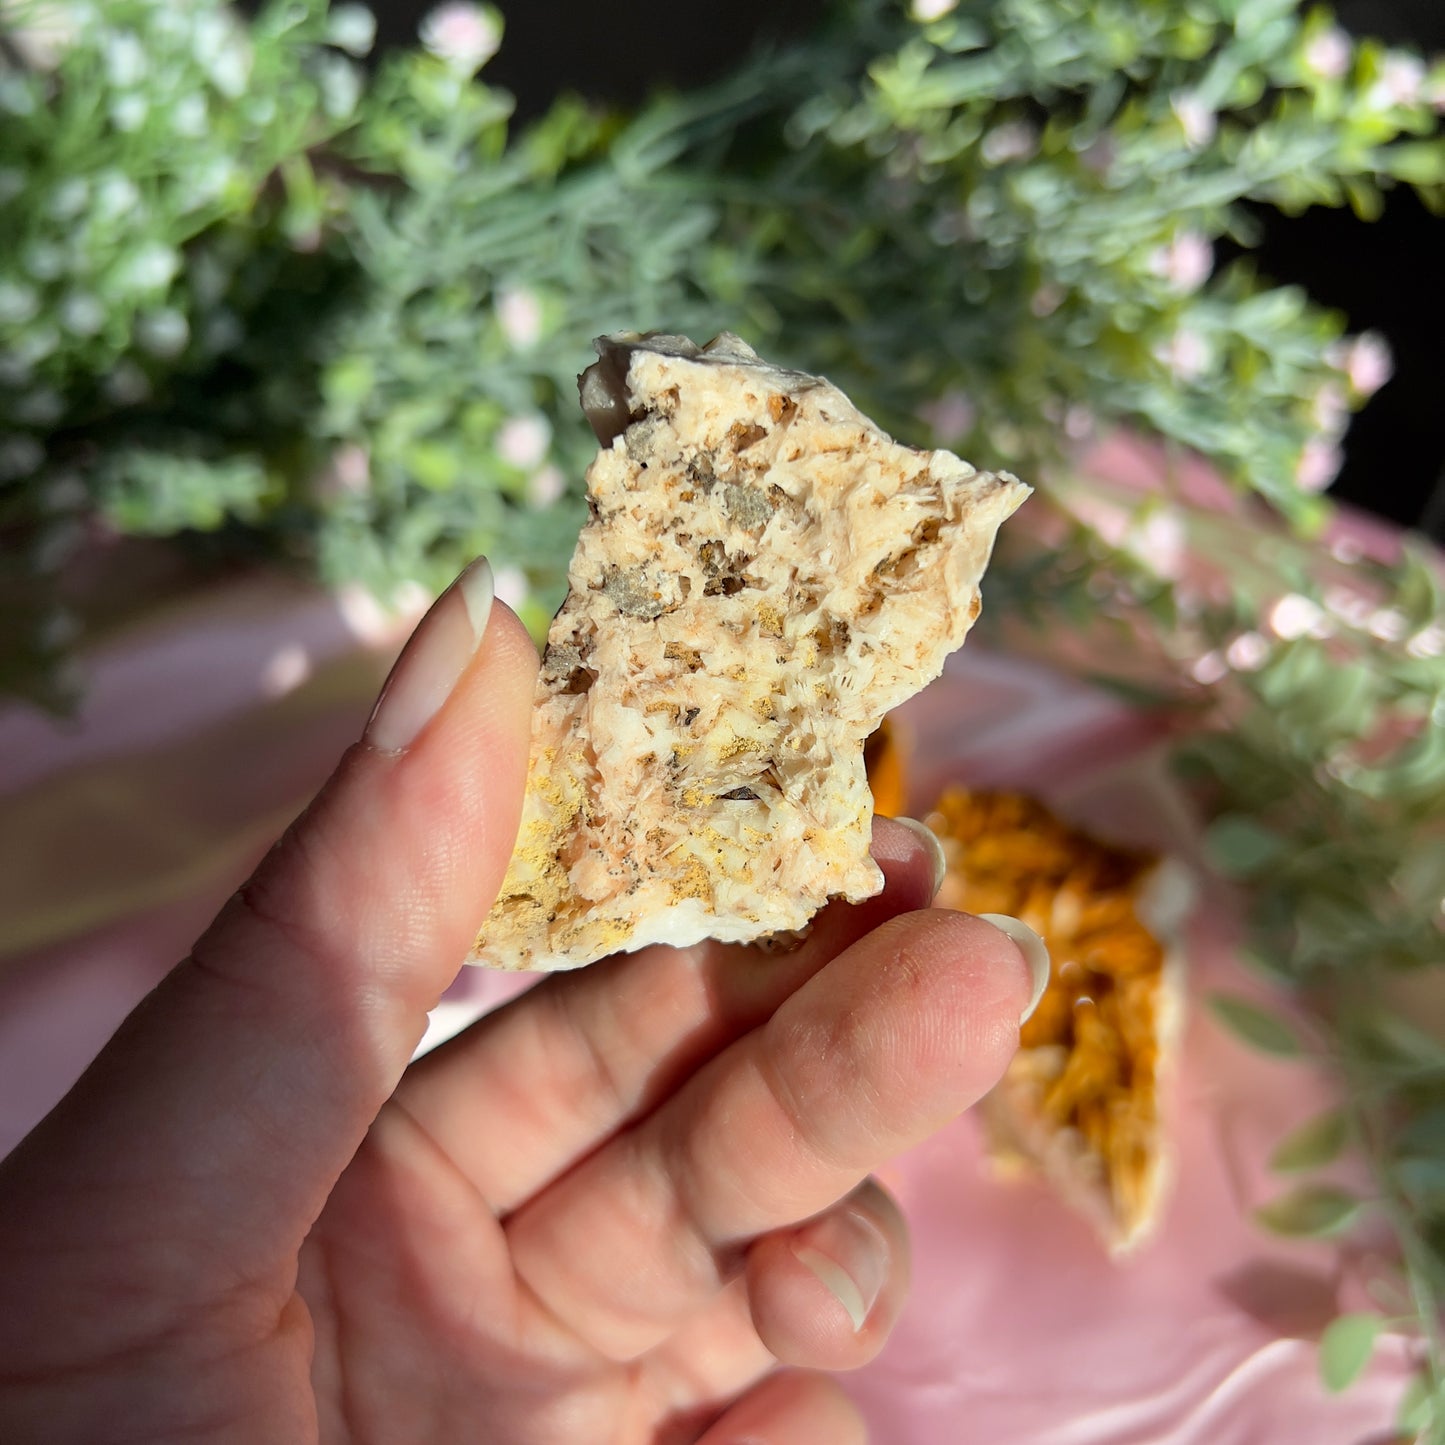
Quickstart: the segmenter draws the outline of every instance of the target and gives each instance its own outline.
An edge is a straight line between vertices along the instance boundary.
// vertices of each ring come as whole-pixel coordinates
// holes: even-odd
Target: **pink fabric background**
[[[1313,1337],[1337,1310],[1359,1305],[1359,1261],[1333,1245],[1283,1245],[1257,1232],[1247,1214],[1281,1187],[1262,1163],[1283,1133],[1324,1106],[1324,1086],[1302,1068],[1263,1060],[1241,1049],[1196,1008],[1189,1021],[1178,1083],[1178,1181],[1160,1237],[1127,1264],[1110,1263],[1083,1225],[1041,1186],[990,1180],[972,1121],[965,1119],[885,1171],[911,1219],[915,1248],[915,1295],[887,1351],[848,1382],[882,1445],[1279,1445],[1361,1445],[1385,1440],[1411,1364],[1404,1341],[1386,1340],[1367,1378],[1344,1397],[1327,1397],[1317,1382]],[[136,625],[96,654],[82,715],[64,727],[17,708],[0,713],[0,1153],[8,1149],[70,1083],[129,1008],[172,963],[357,732],[405,623],[389,625],[362,605],[258,578],[213,590],[192,607]],[[969,649],[906,714],[915,744],[916,812],[945,779],[1028,784],[1078,816],[1134,841],[1167,845],[1187,857],[1192,847],[1188,815],[1156,765],[1149,721],[1042,668]],[[1230,957],[1235,914],[1227,895],[1206,890],[1190,936],[1191,994],[1251,988]],[[434,1019],[433,1038],[453,1030],[526,982],[466,970]]]

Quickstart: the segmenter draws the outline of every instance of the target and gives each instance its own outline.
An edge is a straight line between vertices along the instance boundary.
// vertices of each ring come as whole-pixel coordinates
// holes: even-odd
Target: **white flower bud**
[[[539,414],[510,417],[498,431],[496,445],[498,455],[506,462],[520,469],[530,469],[538,466],[545,460],[551,440],[551,429],[547,419]]]
[[[329,13],[326,26],[326,39],[332,45],[358,58],[363,57],[371,51],[376,38],[376,19],[372,12],[364,6],[355,4],[341,4],[333,7]]]
[[[518,350],[529,350],[541,337],[543,321],[541,304],[533,291],[527,288],[505,288],[498,293],[495,309],[499,325],[508,342]]]
[[[1304,64],[1316,76],[1325,79],[1336,79],[1345,75],[1349,70],[1353,57],[1353,48],[1349,35],[1339,27],[1330,27],[1313,36],[1304,48],[1303,55]]]
[[[427,15],[419,29],[419,36],[425,48],[460,71],[470,74],[481,68],[499,50],[502,34],[500,18],[494,10],[459,0],[450,0]]]
[[[1175,94],[1171,101],[1171,108],[1183,132],[1186,143],[1191,149],[1200,149],[1212,142],[1217,130],[1217,113],[1197,96],[1189,93]]]
[[[163,360],[175,359],[185,351],[190,336],[189,323],[184,315],[172,308],[164,308],[141,317],[136,321],[135,331],[137,344],[150,355]]]
[[[105,319],[104,307],[96,297],[87,293],[73,293],[65,299],[60,308],[60,324],[69,333],[78,337],[87,337],[95,335],[102,329]]]
[[[145,50],[137,36],[127,31],[119,31],[108,36],[104,44],[104,62],[108,78],[112,84],[118,88],[127,89],[138,84],[145,78],[149,69]]]

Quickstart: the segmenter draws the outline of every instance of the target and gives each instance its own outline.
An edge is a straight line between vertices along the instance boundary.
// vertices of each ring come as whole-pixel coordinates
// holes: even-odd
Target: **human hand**
[[[863,1438],[857,1413],[822,1371],[858,1366],[879,1350],[901,1307],[909,1270],[903,1219],[868,1171],[951,1120],[995,1082],[1012,1052],[1032,983],[1019,949],[987,922],[927,909],[934,887],[932,859],[913,831],[880,820],[873,841],[888,887],[867,904],[827,908],[802,946],[787,954],[717,944],[645,950],[547,980],[413,1066],[408,1061],[504,875],[520,815],[536,657],[520,623],[492,599],[486,567],[473,567],[434,607],[399,662],[363,739],[183,963],[139,1007],[70,1094],[0,1168],[0,1432],[6,1442],[311,1442],[670,1445],[685,1441],[842,1445]]]

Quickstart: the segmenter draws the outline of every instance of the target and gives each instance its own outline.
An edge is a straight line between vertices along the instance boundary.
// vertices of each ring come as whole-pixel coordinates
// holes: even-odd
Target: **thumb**
[[[363,738],[182,964],[134,1012],[73,1091],[13,1156],[9,1173],[40,1201],[64,1195],[106,1199],[106,1216],[193,1222],[228,1269],[259,1268],[298,1245],[410,1060],[431,1008],[455,974],[501,881],[515,840],[524,789],[536,653],[515,615],[492,600],[490,569],[480,560],[435,603],[396,664]]]

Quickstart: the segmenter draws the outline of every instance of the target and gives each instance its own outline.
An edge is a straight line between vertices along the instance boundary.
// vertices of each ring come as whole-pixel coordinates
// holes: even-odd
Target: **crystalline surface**
[[[517,844],[502,890],[478,938],[471,961],[504,968],[567,969],[643,944],[756,939],[803,926],[829,898],[863,899],[881,890],[882,876],[869,855],[872,804],[862,761],[863,742],[889,710],[933,679],[979,613],[978,587],[999,525],[1029,493],[1014,477],[980,473],[948,453],[910,450],[885,436],[827,381],[767,365],[736,337],[725,334],[702,349],[681,337],[607,338],[581,384],[583,404],[603,446],[587,475],[591,514],[571,562],[569,595],[550,629],[535,706],[527,795]]]

